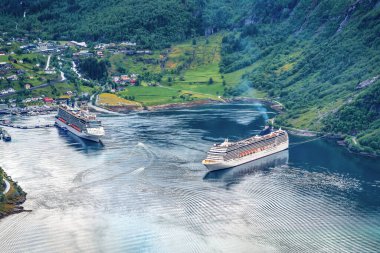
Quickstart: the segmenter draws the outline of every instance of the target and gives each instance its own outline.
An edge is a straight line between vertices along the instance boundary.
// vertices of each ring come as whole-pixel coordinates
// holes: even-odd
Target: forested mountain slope
[[[287,1],[255,1],[250,11],[246,14],[241,26],[223,39],[221,71],[225,73],[246,68],[248,81],[237,90],[237,94],[253,87],[267,92],[270,96],[285,104],[287,111],[279,117],[278,124],[314,130],[319,130],[356,136],[357,139],[348,138],[352,145],[362,144],[366,146],[365,151],[379,150],[380,136],[379,128],[380,108],[380,2],[367,0],[341,1],[302,1],[291,0]]]
[[[19,31],[26,31],[44,38],[65,40],[70,39],[100,41],[116,41],[129,40],[136,41],[140,44],[152,47],[161,47],[168,46],[170,42],[182,40],[196,32],[198,22],[194,3],[185,1],[167,0],[149,1],[125,0],[106,0],[102,1],[82,0],[25,0],[21,1],[7,0],[2,0],[1,17],[1,27],[7,27],[14,30],[17,22]]]
[[[164,48],[174,42],[200,35],[208,35],[223,30],[225,35],[222,44],[220,70],[222,74],[240,70],[245,72],[243,83],[227,93],[231,95],[240,95],[252,88],[266,92],[268,96],[277,99],[286,106],[287,111],[278,118],[278,124],[307,129],[341,133],[356,137],[356,139],[349,137],[353,145],[360,144],[367,146],[367,151],[379,150],[380,133],[379,129],[380,107],[379,103],[380,69],[380,0],[235,0],[159,0],[155,1],[119,0],[92,1],[88,0],[1,0],[0,30],[58,40],[117,41],[130,40],[151,48]]]

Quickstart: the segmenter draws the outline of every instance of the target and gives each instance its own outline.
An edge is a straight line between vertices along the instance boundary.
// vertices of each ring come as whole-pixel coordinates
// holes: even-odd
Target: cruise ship
[[[67,105],[60,105],[58,109],[58,113],[55,117],[55,124],[59,127],[63,129],[67,130],[76,135],[84,139],[90,140],[92,141],[99,142],[101,138],[105,135],[104,129],[100,121],[96,119],[96,115],[91,114],[87,111],[81,109],[73,108]]]
[[[280,129],[274,132],[272,127],[267,126],[259,135],[253,136],[247,139],[236,142],[231,142],[226,139],[222,144],[215,144],[209,151],[205,160],[201,163],[211,171],[233,167],[250,162],[284,150],[288,149],[289,145],[289,140],[287,132]]]

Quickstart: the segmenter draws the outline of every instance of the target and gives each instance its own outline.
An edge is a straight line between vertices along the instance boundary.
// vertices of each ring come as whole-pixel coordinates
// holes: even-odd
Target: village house
[[[112,78],[113,82],[118,83],[119,83],[120,79],[120,77],[118,76],[113,76]]]
[[[17,75],[21,75],[26,74],[26,71],[21,69],[18,69],[16,72]]]
[[[18,80],[18,76],[16,75],[10,75],[12,76],[8,76],[7,79],[11,81],[17,81]]]
[[[121,41],[120,46],[135,46],[138,45],[134,42],[122,42]]]
[[[25,89],[28,90],[32,88],[33,87],[30,83],[26,83],[24,86]]]
[[[112,81],[117,84],[121,85],[125,85],[129,84],[134,85],[136,83],[137,75],[135,74],[130,74],[132,75],[128,75],[114,76],[112,77]]]
[[[12,88],[11,88],[4,90],[0,91],[0,94],[6,94],[13,93],[16,91]]]
[[[92,57],[94,56],[93,53],[92,53],[87,50],[82,50],[78,52],[73,54],[74,57],[77,58],[83,58]]]
[[[108,47],[108,44],[100,43],[101,44],[97,44],[94,48],[94,49],[99,50],[100,49],[104,49]]]
[[[51,75],[56,73],[55,69],[48,69],[44,71],[46,73],[44,74],[48,74]]]
[[[31,52],[37,48],[37,45],[35,44],[28,44],[26,45],[20,46],[20,49],[24,50],[22,51],[27,53]]]
[[[120,77],[121,81],[125,83],[125,82],[129,82],[130,81],[130,77],[127,75],[121,75]]]
[[[56,51],[57,51],[56,45],[53,43],[47,42],[49,43],[39,43],[37,48],[37,52],[38,51],[42,53],[52,53]]]
[[[53,99],[49,97],[45,97],[44,99],[43,97],[43,101],[46,103],[49,103],[50,104],[54,102],[54,100]]]
[[[87,46],[86,42],[80,42],[74,41],[70,41],[68,44],[68,45],[80,47],[87,48]]]
[[[10,64],[6,62],[1,62],[0,65],[0,75],[4,75],[8,74],[12,69],[13,71],[13,66]]]

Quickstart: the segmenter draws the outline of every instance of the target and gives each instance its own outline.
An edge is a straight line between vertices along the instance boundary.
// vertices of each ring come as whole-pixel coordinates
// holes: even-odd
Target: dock
[[[55,124],[47,124],[29,125],[20,125],[14,124],[11,122],[4,121],[0,121],[0,126],[10,127],[11,128],[24,129],[28,129],[45,128],[50,128],[55,126]]]

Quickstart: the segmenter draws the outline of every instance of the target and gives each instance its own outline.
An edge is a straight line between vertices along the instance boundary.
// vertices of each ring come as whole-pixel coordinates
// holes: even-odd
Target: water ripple
[[[115,117],[100,116],[108,133],[104,140],[104,146],[89,143],[56,129],[35,129],[29,131],[10,129],[14,142],[0,144],[1,164],[28,193],[28,199],[24,206],[33,212],[10,216],[0,222],[0,252],[354,252],[377,252],[380,247],[380,179],[376,171],[378,161],[353,158],[337,148],[320,140],[253,164],[208,174],[200,162],[211,145],[226,138],[241,139],[258,132],[265,123],[263,115],[272,116],[272,111],[265,112],[260,105],[238,104],[234,105],[218,105],[169,111],[145,112]],[[14,118],[19,123],[29,124],[35,121],[49,121],[53,117],[49,115],[39,118]],[[334,151],[334,163],[327,155]]]

